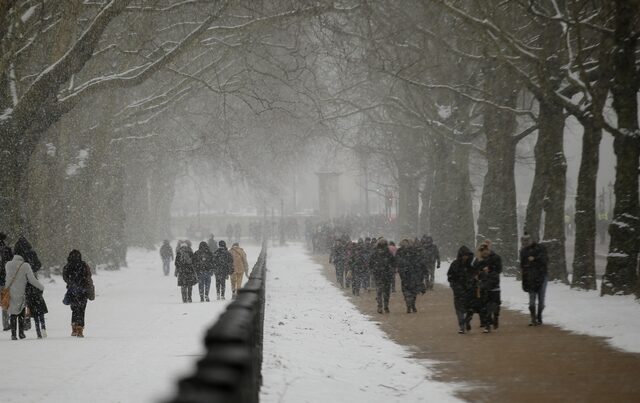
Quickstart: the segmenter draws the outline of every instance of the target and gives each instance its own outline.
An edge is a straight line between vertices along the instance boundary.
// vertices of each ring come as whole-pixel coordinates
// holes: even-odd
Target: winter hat
[[[7,239],[7,235],[5,233],[1,233],[0,231],[0,241],[5,241]]]
[[[73,249],[70,253],[67,260],[68,263],[77,263],[82,261],[82,257],[80,251]]]
[[[239,247],[239,243],[237,242],[236,242],[232,244],[232,247]]]
[[[531,241],[531,237],[526,231],[521,238],[521,242],[524,244],[529,244]]]
[[[226,242],[224,240],[220,240],[218,244],[220,248],[224,248],[222,247],[226,248]]]
[[[24,236],[20,236],[15,245],[14,246],[14,254],[22,256],[25,259],[28,253],[32,248],[31,244],[28,242]]]

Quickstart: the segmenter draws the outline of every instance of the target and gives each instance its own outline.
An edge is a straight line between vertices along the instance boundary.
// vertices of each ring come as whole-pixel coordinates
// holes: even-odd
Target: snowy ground
[[[230,300],[201,303],[195,286],[193,304],[182,304],[172,267],[171,277],[163,277],[158,251],[131,250],[128,257],[129,267],[115,272],[99,272],[94,278],[98,298],[87,307],[85,339],[70,338],[70,309],[61,303],[65,290],[64,283],[59,276],[53,276],[55,283],[46,283],[45,297],[50,313],[46,316],[49,338],[41,340],[35,339],[35,329],[27,332],[27,340],[11,342],[9,331],[0,334],[0,360],[3,370],[0,376],[0,402],[89,402],[97,403],[136,402],[150,402],[171,396],[176,378],[189,372],[203,350],[202,339],[204,331],[215,321]],[[247,247],[250,265],[254,263],[259,251],[258,247]],[[227,281],[227,296],[231,295],[230,286]]]
[[[409,351],[386,337],[373,321],[361,314],[341,292],[328,282],[321,272],[323,268],[312,261],[300,244],[284,248],[269,249],[265,334],[262,401],[267,403],[274,402],[416,402],[421,401],[440,402],[459,401],[453,397],[454,386],[430,380],[429,363],[408,358]]]
[[[560,283],[549,283],[547,288],[546,307],[544,313],[544,321],[570,331],[591,336],[604,337],[611,346],[620,350],[629,352],[640,353],[640,303],[632,296],[610,296],[600,297],[600,291],[581,291],[572,289],[568,286]],[[501,296],[503,303],[503,307],[529,314],[528,303],[528,294],[522,291],[521,282],[512,277],[501,277]],[[449,266],[446,262],[441,269],[436,270],[436,282],[448,285],[446,275]]]

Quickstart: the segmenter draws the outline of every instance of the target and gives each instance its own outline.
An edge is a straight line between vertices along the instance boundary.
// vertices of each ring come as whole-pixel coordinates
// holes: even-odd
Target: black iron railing
[[[266,268],[267,251],[265,242],[248,281],[218,320],[207,332],[205,337],[206,355],[198,361],[195,373],[178,381],[178,391],[175,397],[166,403],[257,403],[262,382],[263,336],[264,323]]]

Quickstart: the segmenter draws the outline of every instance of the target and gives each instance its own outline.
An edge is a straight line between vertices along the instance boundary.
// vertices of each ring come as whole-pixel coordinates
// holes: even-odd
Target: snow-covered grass
[[[285,248],[269,249],[265,330],[262,402],[416,402],[420,401],[439,402],[459,401],[453,396],[456,386],[431,380],[432,371],[427,362],[409,358],[410,351],[390,340],[376,324],[365,316],[335,287],[321,273],[322,267],[312,261],[299,243]]]
[[[640,353],[640,305],[633,296],[607,296],[601,297],[599,291],[585,291],[572,289],[565,284],[549,282],[547,290],[544,317],[545,323],[555,325],[566,330],[582,334],[604,338],[613,347],[623,351]],[[501,295],[503,303],[503,307],[524,313],[528,315],[528,294],[522,291],[521,282],[512,277],[501,277]],[[443,265],[442,269],[436,270],[436,281],[447,285],[446,273],[449,263]]]
[[[87,307],[85,339],[70,338],[70,309],[61,303],[66,288],[60,276],[53,276],[54,283],[45,283],[45,296],[50,312],[46,317],[49,339],[36,340],[34,330],[27,332],[27,340],[11,341],[9,331],[0,334],[0,360],[4,369],[0,375],[0,402],[106,402],[150,402],[169,397],[173,390],[176,378],[189,372],[203,351],[202,335],[224,309],[229,300],[204,303],[182,304],[173,269],[169,277],[163,276],[158,252],[133,249],[128,254],[129,267],[113,272],[100,271],[94,276],[97,298]],[[250,264],[257,258],[259,248],[247,247]],[[194,289],[194,301],[199,301],[197,285]],[[227,296],[231,294],[227,281]]]

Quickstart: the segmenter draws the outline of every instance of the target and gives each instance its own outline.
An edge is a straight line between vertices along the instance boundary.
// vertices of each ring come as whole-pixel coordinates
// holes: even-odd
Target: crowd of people
[[[38,277],[43,265],[31,244],[24,236],[19,236],[12,248],[7,242],[7,235],[0,232],[0,282],[3,331],[11,331],[12,340],[26,339],[25,332],[31,329],[31,319],[33,317],[37,339],[47,338],[45,315],[49,312],[44,296],[44,286]],[[85,313],[87,302],[95,298],[95,291],[89,266],[82,259],[81,253],[76,250],[72,250],[63,269],[63,278],[67,286],[67,290],[62,303],[71,307],[71,317],[72,337],[84,337]]]
[[[428,289],[433,289],[435,269],[440,267],[440,257],[438,249],[431,237],[425,235],[421,240],[416,239],[412,240],[405,239],[400,243],[399,247],[383,238],[361,238],[356,241],[351,241],[347,234],[335,240],[330,252],[330,261],[335,267],[337,281],[340,287],[351,288],[353,295],[359,296],[361,288],[368,292],[371,288],[376,288],[377,308],[378,313],[389,312],[389,300],[391,292],[396,290],[395,283],[396,273],[400,276],[401,288],[407,306],[407,313],[417,312],[416,303],[416,298],[420,293],[424,294]]]
[[[174,252],[168,240],[164,241],[160,251],[164,276],[170,275],[170,264],[174,261],[175,269],[174,275],[177,279],[177,285],[181,288],[182,303],[193,303],[193,287],[197,284],[200,298],[200,302],[210,302],[210,290],[213,278],[215,275],[216,300],[225,300],[227,279],[231,280],[232,298],[236,297],[238,291],[242,286],[243,277],[249,277],[249,267],[245,251],[240,247],[238,242],[234,243],[229,250],[225,241],[221,239],[217,244],[212,234],[208,240],[200,242],[197,250],[193,252],[191,240],[179,240]]]
[[[431,237],[426,235],[419,239],[404,239],[398,245],[383,238],[369,238],[352,241],[346,234],[335,239],[330,251],[330,262],[334,265],[337,282],[341,288],[350,288],[354,296],[359,296],[362,289],[368,291],[375,289],[378,314],[389,313],[389,300],[396,287],[396,277],[400,278],[400,287],[408,313],[417,313],[416,299],[434,287],[435,269],[441,266],[438,248]],[[447,278],[453,293],[454,308],[457,320],[458,332],[462,334],[470,331],[473,318],[477,313],[483,333],[489,333],[499,328],[501,298],[500,279],[502,271],[502,259],[492,248],[492,241],[486,240],[473,251],[467,246],[462,245],[447,272]],[[547,282],[547,254],[544,246],[525,234],[522,239],[522,248],[520,252],[520,262],[523,290],[529,294],[530,326],[542,326]]]

